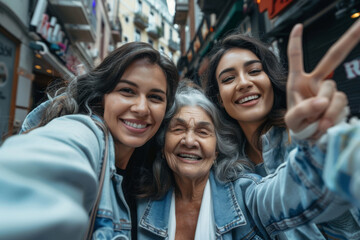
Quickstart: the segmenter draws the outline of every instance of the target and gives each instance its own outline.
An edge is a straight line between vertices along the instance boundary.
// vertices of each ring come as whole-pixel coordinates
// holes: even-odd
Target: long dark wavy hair
[[[112,52],[95,68],[87,73],[70,81],[68,85],[60,89],[49,89],[55,94],[51,97],[51,102],[48,106],[39,126],[44,125],[53,119],[64,115],[80,113],[88,115],[95,114],[102,117],[104,112],[103,101],[104,95],[111,92],[118,83],[121,77],[130,64],[139,59],[147,59],[149,63],[159,65],[165,74],[167,82],[167,109],[172,105],[179,78],[176,67],[173,62],[163,55],[162,55],[149,44],[142,42],[132,42],[123,45]]]
[[[209,55],[210,60],[206,75],[207,79],[206,87],[206,93],[210,99],[214,102],[231,121],[237,122],[229,116],[223,107],[222,108],[219,102],[219,88],[216,76],[216,69],[222,57],[230,50],[235,48],[246,49],[252,52],[258,57],[262,64],[264,72],[268,75],[274,92],[274,102],[272,108],[267,117],[267,119],[256,131],[251,140],[260,151],[262,148],[261,139],[261,135],[265,134],[272,126],[285,127],[284,117],[286,109],[286,85],[287,75],[283,66],[278,60],[274,53],[270,50],[270,46],[253,37],[243,35],[239,33],[232,33],[217,43],[212,50]]]
[[[105,94],[110,93],[116,86],[127,68],[135,61],[141,59],[147,59],[149,63],[158,65],[163,71],[166,77],[167,85],[167,93],[166,91],[167,102],[166,111],[173,105],[175,93],[178,85],[179,77],[177,69],[173,62],[164,55],[162,55],[149,44],[142,42],[131,42],[123,45],[111,53],[104,59],[102,63],[88,73],[71,80],[68,85],[59,89],[49,89],[55,93],[51,98],[49,95],[51,101],[48,105],[41,121],[38,127],[42,126],[57,117],[72,114],[81,114],[90,115],[95,114],[102,118],[104,113],[103,99]],[[145,168],[151,168],[152,163],[158,149],[154,137],[140,147],[135,149],[126,168],[124,175],[124,180],[122,185],[130,207],[135,208],[130,203],[134,202],[133,199],[133,186],[137,184],[137,178]]]

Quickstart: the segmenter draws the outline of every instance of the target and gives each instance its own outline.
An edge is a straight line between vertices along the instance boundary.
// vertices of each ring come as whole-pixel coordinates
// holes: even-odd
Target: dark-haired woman
[[[242,158],[250,160],[253,164],[253,171],[263,176],[271,174],[286,160],[290,151],[295,147],[290,138],[289,132],[285,123],[286,101],[286,85],[287,77],[276,57],[267,45],[254,38],[235,33],[226,37],[216,45],[212,52],[208,69],[207,94],[223,111],[226,116],[238,126],[244,136],[241,148],[242,152]],[[322,60],[312,73],[304,73],[302,60],[301,37],[301,25],[292,34],[295,45],[289,45],[289,59],[290,63],[289,78],[297,78],[299,81],[291,81],[300,86],[302,96],[313,96],[317,94],[328,97],[336,90],[334,82],[330,80],[322,81],[342,60],[346,55],[359,41],[360,21],[357,21],[349,30],[339,42],[343,47],[342,51],[334,48]],[[337,218],[318,225],[311,224],[283,233],[290,239],[360,239],[360,211],[356,209]],[[305,125],[319,118],[318,125],[314,125],[316,130],[308,133],[303,131],[295,136],[302,138],[311,138],[316,139],[339,120],[337,114],[333,111],[340,103],[334,98],[329,98],[330,108],[322,115],[307,117],[301,107],[292,110],[297,111],[296,118],[286,122],[292,124]],[[287,85],[287,91],[293,91],[292,86]],[[297,93],[290,92],[292,96],[296,99]],[[306,99],[297,99],[309,104]],[[335,92],[336,95],[343,94]]]
[[[93,233],[93,239],[131,239],[131,209],[137,206],[129,207],[131,196],[129,191],[131,182],[125,179],[135,154],[139,160],[148,156],[145,145],[152,139],[161,125],[166,111],[172,103],[178,81],[177,69],[173,63],[146,43],[135,42],[126,44],[115,50],[98,66],[90,72],[71,81],[64,91],[28,115],[24,129],[36,127],[27,133],[11,137],[4,142],[0,149],[0,239],[82,239],[86,231],[90,211],[94,205],[98,187],[98,177],[102,168],[105,168],[105,177]],[[105,152],[107,152],[107,165],[102,164]],[[105,143],[106,135],[109,143],[107,149]],[[104,127],[103,131],[97,124]]]

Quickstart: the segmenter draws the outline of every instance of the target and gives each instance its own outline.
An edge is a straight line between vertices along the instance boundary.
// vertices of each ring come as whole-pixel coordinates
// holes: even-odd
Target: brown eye
[[[230,77],[226,77],[221,80],[221,83],[225,83],[229,82],[235,78],[232,76],[228,76]]]
[[[130,88],[120,88],[118,91],[122,93],[129,94],[135,94],[135,92]]]
[[[253,70],[252,70],[248,73],[251,75],[256,75],[260,73],[261,72],[263,71],[260,69],[255,69]]]
[[[156,102],[164,102],[164,98],[161,96],[156,94],[153,94],[149,95],[149,98]]]

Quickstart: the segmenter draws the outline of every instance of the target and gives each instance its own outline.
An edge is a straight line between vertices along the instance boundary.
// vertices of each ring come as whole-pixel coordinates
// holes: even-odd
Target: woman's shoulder
[[[98,138],[103,139],[104,135],[104,130],[101,129],[97,123],[101,124],[105,126],[100,120],[93,118],[87,115],[81,114],[70,114],[72,115],[67,115],[56,118],[52,120],[47,124],[43,127],[48,131],[52,131],[56,132],[61,133],[62,136],[66,136],[73,137],[75,136],[83,139],[90,135],[94,135]]]
[[[215,176],[216,175],[212,174],[211,180],[213,183],[216,182],[216,185],[224,185],[231,184],[231,185],[243,187],[246,186],[253,184],[258,184],[263,178],[263,177],[255,173],[248,172],[245,172],[238,174],[236,177],[226,182],[219,181]]]

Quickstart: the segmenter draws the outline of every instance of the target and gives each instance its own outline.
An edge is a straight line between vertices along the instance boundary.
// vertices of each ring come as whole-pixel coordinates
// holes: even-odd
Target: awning
[[[235,29],[240,22],[243,17],[243,0],[237,0],[233,5],[224,18],[219,24],[215,26],[215,30],[207,39],[204,43],[204,47],[202,47],[200,52],[200,56],[204,56],[209,50],[215,40],[220,38],[228,31],[232,29]]]

